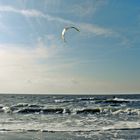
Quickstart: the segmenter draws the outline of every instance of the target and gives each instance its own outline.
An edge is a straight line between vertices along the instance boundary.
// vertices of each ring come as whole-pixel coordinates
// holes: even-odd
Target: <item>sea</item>
[[[117,140],[140,140],[140,94],[108,95],[45,95],[7,94],[0,94],[0,140]]]

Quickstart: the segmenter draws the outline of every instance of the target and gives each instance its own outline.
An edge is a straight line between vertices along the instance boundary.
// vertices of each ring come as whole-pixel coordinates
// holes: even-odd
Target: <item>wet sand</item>
[[[0,140],[85,140],[87,139],[82,136],[77,136],[70,133],[58,132],[0,132]]]
[[[115,131],[117,130],[110,131],[112,130],[108,131],[90,132],[0,132],[0,140],[96,140],[101,139],[99,140],[110,139],[124,139],[129,140],[133,139],[137,140],[140,139],[140,134],[139,136],[140,131],[139,129],[134,131],[132,130],[123,130]]]

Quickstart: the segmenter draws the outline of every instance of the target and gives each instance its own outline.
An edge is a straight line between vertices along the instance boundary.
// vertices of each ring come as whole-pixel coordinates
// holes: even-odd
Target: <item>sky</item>
[[[68,0],[13,0],[15,1],[7,0],[0,0],[0,82],[0,93],[19,93],[42,94],[77,94],[120,93],[140,93],[140,38],[139,40],[140,32],[140,0]],[[65,43],[62,39],[61,34],[63,27],[74,26],[81,30],[78,32],[72,29],[66,32],[65,36],[67,41]]]

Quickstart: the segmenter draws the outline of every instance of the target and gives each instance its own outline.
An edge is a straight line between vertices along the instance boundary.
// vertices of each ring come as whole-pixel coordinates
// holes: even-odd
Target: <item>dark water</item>
[[[35,133],[47,133],[51,140],[57,138],[52,138],[54,134],[59,136],[61,140],[69,137],[72,139],[134,139],[140,139],[140,94],[134,95],[117,95],[114,97],[110,95],[4,95],[0,94],[0,130],[1,136],[6,133],[24,133],[24,135],[29,136],[26,134]],[[49,139],[44,136],[43,140],[44,139]]]

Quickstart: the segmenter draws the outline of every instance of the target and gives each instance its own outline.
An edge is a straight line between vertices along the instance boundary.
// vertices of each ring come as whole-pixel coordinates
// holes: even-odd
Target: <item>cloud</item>
[[[127,85],[122,84],[124,83],[118,83],[111,81],[104,81],[100,79],[97,79],[92,76],[90,77],[86,77],[85,75],[81,75],[80,72],[77,74],[70,71],[73,70],[74,66],[78,66],[79,64],[74,61],[75,60],[69,62],[67,61],[61,61],[64,57],[60,56],[60,64],[59,61],[55,62],[54,61],[54,60],[57,56],[59,60],[59,53],[61,49],[59,51],[59,47],[50,46],[46,46],[41,38],[39,38],[36,46],[32,47],[21,44],[0,44],[0,92],[25,93],[68,93],[66,92],[72,93],[91,92],[93,93],[95,91],[99,92],[106,91],[124,91],[128,89],[128,91],[137,90],[138,92],[139,88],[139,84],[138,86],[131,86],[131,88]],[[41,59],[45,60],[45,63],[40,63]]]
[[[56,56],[59,58],[59,54],[57,54],[58,48],[53,47],[45,46],[41,38],[39,38],[38,41],[37,46],[32,47],[21,44],[0,44],[0,90],[1,92],[24,93],[44,93],[49,92],[63,93],[76,91],[80,91],[81,87],[83,87],[83,82],[78,82],[82,80],[81,79],[81,78],[75,76],[69,73],[69,74],[63,72],[74,66],[76,64],[70,63],[66,63],[62,61],[60,62],[62,63],[55,63],[54,60]],[[40,63],[41,58],[45,60],[45,63]],[[87,84],[84,85],[85,89],[86,88]],[[63,69],[64,71],[61,71]]]
[[[120,40],[119,45],[122,46],[128,46],[130,48],[132,45],[132,41],[131,43],[129,39],[122,34],[117,32],[112,29],[104,27],[99,26],[95,24],[93,24],[81,22],[74,21],[62,18],[57,16],[53,16],[51,15],[35,9],[20,9],[10,6],[2,5],[4,6],[0,6],[0,12],[11,12],[19,14],[25,17],[31,26],[34,30],[34,27],[32,27],[35,24],[31,23],[30,18],[36,18],[38,22],[39,21],[40,21],[40,18],[46,19],[48,21],[54,21],[58,23],[59,22],[61,27],[61,25],[66,26],[64,25],[68,26],[69,24],[69,26],[73,25],[79,27],[81,31],[82,32],[80,32],[82,36],[99,36],[115,38]],[[97,1],[93,1],[93,3],[95,3],[93,7],[94,7],[95,11],[107,3],[101,0]],[[12,33],[8,28],[8,31],[4,24],[0,23],[2,26],[0,28],[1,31],[7,33],[12,34]],[[87,2],[87,5],[93,5],[89,2]],[[80,4],[79,7],[84,6],[84,5]],[[86,14],[90,14],[90,11],[89,13]],[[60,3],[60,2],[61,1],[57,2]],[[40,22],[38,23],[42,24]],[[50,2],[51,4],[51,1]],[[81,11],[82,13],[82,10]],[[39,17],[39,20],[38,19]]]
[[[100,35],[109,36],[113,34],[113,33],[114,32],[109,29],[105,28],[92,24],[79,22],[75,22],[70,20],[64,19],[60,17],[50,16],[52,15],[47,14],[37,10],[33,9],[18,9],[11,6],[0,6],[0,12],[11,12],[15,13],[20,14],[26,17],[37,18],[43,18],[49,21],[54,21],[62,23],[68,25],[78,25],[76,26],[80,27],[81,31],[83,31],[87,33],[95,34],[96,35]]]
[[[50,21],[55,21],[53,20],[57,21],[62,22],[68,23],[66,22],[71,23],[71,21],[63,19],[58,17],[50,16],[49,14],[45,14],[40,11],[33,9],[18,9],[11,6],[0,6],[0,12],[11,12],[15,13],[20,14],[27,17],[31,17],[44,18]]]
[[[0,12],[11,12],[16,13],[29,17],[41,17],[39,16],[44,17],[43,13],[39,11],[32,9],[28,10],[22,9],[17,9],[11,6],[0,6]]]
[[[0,47],[0,91],[3,92],[26,92],[26,90],[33,90],[33,88],[30,88],[31,83],[28,82],[29,80],[35,82],[38,80],[38,84],[42,77],[42,81],[43,79],[43,71],[45,67],[43,68],[38,64],[36,63],[37,59],[44,57],[45,54],[44,49],[42,51],[41,48],[36,48],[33,50],[30,49],[26,47],[14,44],[13,45],[5,44],[1,44]],[[46,51],[46,57],[48,53]]]
[[[102,6],[106,5],[107,1],[99,0],[94,0],[90,1],[84,1],[80,3],[76,4],[75,4],[71,7],[70,8],[70,13],[72,13],[77,16],[80,17],[85,17],[85,18],[93,16],[99,9],[101,9]]]
[[[41,93],[52,92],[63,91],[70,88],[73,84],[71,76],[69,75],[66,76],[63,72],[59,72],[60,69],[67,68],[71,66],[71,64],[66,64],[62,62],[58,64],[54,62],[56,56],[59,60],[59,56],[58,52],[62,50],[58,47],[55,47],[55,45],[50,46],[46,46],[41,38],[39,38],[37,42],[38,42],[36,46],[33,47],[22,44],[0,44],[0,90],[1,92],[24,93]],[[43,60],[44,63],[40,62]]]
[[[105,29],[107,28],[100,27],[96,25],[85,23],[80,23],[79,25],[81,29],[85,31],[85,32],[92,33],[96,35],[110,36],[116,33],[110,29]]]

